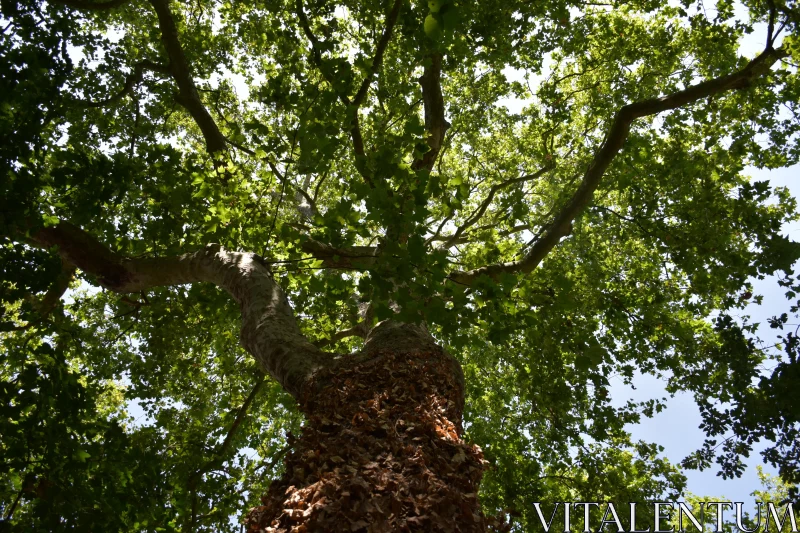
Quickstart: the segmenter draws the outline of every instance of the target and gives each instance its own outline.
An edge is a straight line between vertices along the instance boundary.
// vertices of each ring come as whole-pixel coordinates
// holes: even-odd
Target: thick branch
[[[127,258],[108,249],[90,234],[71,224],[63,222],[55,226],[41,229],[30,235],[34,242],[45,247],[57,246],[62,258],[97,278],[99,284],[109,290],[120,293],[137,292],[157,287],[202,282],[210,282],[226,290],[240,305],[242,316],[241,342],[266,372],[274,378],[289,392],[297,397],[310,376],[326,364],[327,358],[301,334],[288,300],[258,256],[251,253],[230,252],[217,245],[209,245],[199,251],[178,256],[155,258]]]
[[[622,107],[616,114],[603,144],[592,160],[578,188],[567,203],[555,217],[522,260],[485,266],[468,272],[456,272],[450,276],[451,281],[464,285],[471,285],[479,276],[486,275],[493,278],[504,273],[528,273],[535,269],[563,237],[570,233],[573,221],[591,201],[604,173],[623,146],[629,134],[631,125],[636,119],[675,109],[704,98],[732,90],[746,88],[756,79],[766,74],[774,63],[780,59],[788,56],[788,52],[780,48],[766,50],[737,72],[700,83],[667,96],[636,102]]]
[[[225,138],[220,131],[216,123],[200,99],[191,71],[179,40],[178,31],[171,11],[169,7],[169,0],[150,0],[157,14],[163,42],[170,61],[169,69],[171,74],[178,86],[179,91],[177,100],[190,114],[200,129],[206,142],[207,151],[212,154],[223,151],[226,146]]]
[[[450,125],[445,118],[444,102],[441,87],[441,68],[442,56],[438,53],[434,53],[429,56],[430,63],[425,66],[423,74],[419,80],[422,90],[425,121],[425,126],[428,133],[428,143],[430,150],[424,154],[422,158],[415,161],[412,166],[415,170],[424,169],[430,171],[434,165],[441,149],[445,134]]]
[[[468,218],[462,225],[458,227],[454,234],[444,243],[443,248],[448,248],[457,242],[466,229],[478,222],[483,216],[486,210],[493,200],[497,192],[512,185],[538,179],[547,171],[553,168],[550,166],[546,166],[533,174],[522,176],[504,181],[491,187],[488,195],[475,211]]]

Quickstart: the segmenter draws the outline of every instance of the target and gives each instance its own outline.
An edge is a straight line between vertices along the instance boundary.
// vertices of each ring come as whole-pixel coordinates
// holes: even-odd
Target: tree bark
[[[119,293],[136,292],[155,287],[208,281],[226,290],[239,305],[242,315],[241,342],[267,372],[295,397],[307,421],[299,437],[289,436],[290,451],[285,460],[285,475],[273,482],[261,505],[250,512],[247,522],[250,531],[289,532],[365,531],[481,532],[497,522],[482,515],[477,494],[485,463],[480,449],[461,440],[464,399],[464,377],[458,361],[436,344],[424,326],[385,321],[372,328],[360,353],[339,356],[319,350],[302,335],[287,298],[261,259],[254,254],[228,251],[215,244],[181,256],[129,259],[109,249],[90,234],[69,223],[64,222],[29,232],[28,241],[45,248],[56,247],[63,260],[92,275],[100,286]]]
[[[115,253],[84,230],[67,222],[61,222],[56,225],[34,231],[28,238],[34,243],[47,248],[56,247],[63,260],[94,276],[100,286],[117,293],[131,293],[158,287],[200,282],[210,282],[227,291],[239,305],[242,318],[240,338],[243,346],[259,363],[263,370],[281,384],[284,389],[298,399],[303,393],[303,389],[310,376],[331,363],[333,355],[321,351],[301,333],[289,302],[279,285],[275,282],[269,269],[256,254],[229,251],[216,244],[211,244],[200,250],[178,256],[145,258],[128,258]]]
[[[461,440],[464,397],[463,373],[457,361],[434,342],[423,326],[384,322],[373,328],[361,353],[343,357],[336,366],[314,375],[299,405],[307,420],[300,437],[289,436],[290,451],[285,460],[285,474],[271,485],[260,506],[252,509],[246,521],[249,532],[307,532],[322,531],[385,532],[392,531],[457,532],[485,532],[491,521],[481,513],[477,493],[485,463],[480,449]]]

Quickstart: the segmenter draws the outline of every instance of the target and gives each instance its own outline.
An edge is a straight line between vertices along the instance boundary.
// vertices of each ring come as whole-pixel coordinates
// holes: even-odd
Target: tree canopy
[[[764,457],[790,482],[800,481],[798,336],[786,329],[782,358],[756,343],[754,326],[738,319],[754,296],[751,280],[777,274],[789,300],[771,326],[788,329],[799,287],[792,271],[800,246],[781,235],[781,226],[799,215],[789,191],[750,179],[746,168],[777,168],[798,163],[799,9],[785,0],[704,1],[364,1],[278,0],[267,2],[136,0],[2,0],[0,52],[0,262],[3,266],[0,377],[0,528],[34,531],[236,531],[234,520],[256,505],[302,421],[293,399],[239,344],[240,312],[225,293],[211,283],[177,284],[123,294],[104,289],[119,281],[104,260],[161,258],[196,252],[213,243],[232,251],[255,252],[287,295],[305,337],[334,354],[353,351],[376,320],[422,323],[461,362],[466,378],[465,438],[481,446],[489,463],[479,496],[487,513],[507,512],[520,532],[536,522],[532,501],[640,501],[684,490],[682,469],[662,458],[657,443],[633,442],[625,426],[664,409],[660,399],[614,407],[609,396],[610,378],[632,383],[639,372],[663,377],[668,392],[689,391],[700,405],[707,442],[682,465],[739,475],[755,441],[772,441]],[[738,46],[746,34],[761,36],[764,49],[743,56]],[[128,414],[134,404],[148,416],[134,421]]]

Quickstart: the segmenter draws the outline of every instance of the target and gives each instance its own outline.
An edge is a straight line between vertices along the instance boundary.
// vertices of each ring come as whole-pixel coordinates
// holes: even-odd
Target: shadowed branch
[[[226,147],[226,141],[219,128],[200,98],[189,65],[182,48],[173,15],[169,7],[169,0],[149,0],[157,15],[163,43],[169,58],[169,71],[178,86],[179,91],[177,97],[178,103],[186,109],[200,129],[205,140],[207,151],[212,154],[223,151]]]
[[[143,81],[145,71],[150,71],[170,75],[169,67],[168,66],[145,60],[135,64],[132,71],[127,77],[122,89],[118,93],[103,100],[94,102],[88,101],[80,101],[83,106],[93,108],[104,107],[115,103],[121,100],[128,95],[131,94],[136,86]]]
[[[445,118],[444,100],[441,88],[441,68],[442,56],[438,53],[434,53],[429,56],[429,62],[425,65],[423,73],[419,80],[422,89],[425,125],[428,136],[427,142],[430,150],[412,164],[412,168],[416,170],[424,169],[430,171],[433,167],[440,152],[446,132],[450,125]]]

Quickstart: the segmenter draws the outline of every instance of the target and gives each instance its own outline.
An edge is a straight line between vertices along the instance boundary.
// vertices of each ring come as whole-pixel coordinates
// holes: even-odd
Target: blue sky
[[[684,393],[668,399],[666,409],[655,416],[629,428],[634,438],[657,443],[664,447],[664,454],[672,463],[677,463],[702,445],[704,434],[698,427],[701,421],[698,408],[689,394]],[[765,449],[763,444],[756,447],[747,462],[748,468],[740,479],[724,480],[716,475],[717,470],[713,468],[704,472],[686,471],[688,478],[687,490],[697,495],[724,496],[725,501],[739,501],[748,502],[747,509],[753,500],[749,494],[760,487],[756,467],[762,463],[759,451]],[[776,331],[769,328],[766,323],[767,318],[788,311],[790,303],[784,296],[785,289],[778,286],[776,278],[770,277],[763,280],[754,280],[754,294],[760,294],[764,296],[762,305],[750,304],[745,313],[750,316],[750,321],[762,324],[758,332],[759,337],[767,343],[776,342]],[[611,394],[615,404],[623,403],[628,399],[640,400],[667,396],[661,381],[651,376],[639,376],[635,381],[636,391],[626,386],[617,378],[612,381]],[[768,180],[773,187],[781,186],[789,188],[795,198],[800,198],[800,166],[769,171],[754,169],[745,170],[756,181]],[[800,222],[793,222],[784,226],[783,233],[794,240],[800,239]],[[764,465],[764,470],[775,475],[777,470]]]

